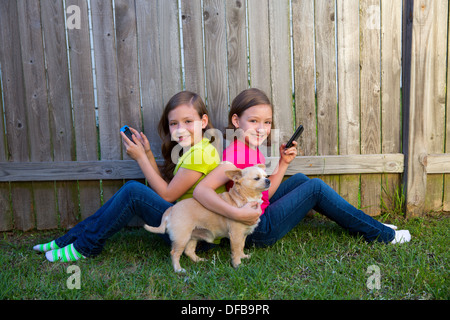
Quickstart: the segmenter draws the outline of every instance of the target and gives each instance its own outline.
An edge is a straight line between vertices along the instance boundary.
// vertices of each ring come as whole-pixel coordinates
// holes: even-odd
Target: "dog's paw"
[[[186,273],[186,270],[184,268],[181,268],[174,271],[177,273]]]

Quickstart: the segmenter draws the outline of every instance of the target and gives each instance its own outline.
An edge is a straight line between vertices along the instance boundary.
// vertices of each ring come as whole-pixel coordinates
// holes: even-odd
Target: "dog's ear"
[[[266,168],[265,164],[257,164],[256,166],[264,170],[266,169]]]
[[[242,178],[242,170],[240,169],[236,169],[234,170],[229,170],[225,171],[226,176],[227,176],[230,180],[235,181],[241,178]]]

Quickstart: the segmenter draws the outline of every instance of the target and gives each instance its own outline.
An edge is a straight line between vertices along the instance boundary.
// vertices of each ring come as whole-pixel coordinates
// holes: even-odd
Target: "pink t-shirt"
[[[243,142],[239,140],[236,140],[228,146],[224,151],[222,160],[230,162],[234,164],[237,168],[242,169],[258,164],[265,164],[265,158],[263,154],[257,148],[256,150],[251,148]],[[261,205],[262,213],[263,215],[266,208],[270,203],[267,190],[262,193],[262,199],[263,203]],[[231,181],[226,184],[227,191],[233,186],[233,182]]]

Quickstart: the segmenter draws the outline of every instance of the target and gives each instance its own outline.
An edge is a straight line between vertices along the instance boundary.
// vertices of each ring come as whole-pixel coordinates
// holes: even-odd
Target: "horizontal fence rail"
[[[104,160],[102,161],[35,162],[21,163],[3,163],[0,169],[0,182],[35,181],[65,181],[135,179],[144,179],[145,177],[136,162],[132,160]],[[403,154],[387,154],[385,155],[318,156],[310,157],[296,157],[288,169],[286,175],[292,175],[300,171],[307,175],[363,174],[378,173],[403,173]],[[275,157],[266,157],[267,174],[273,174],[276,169],[279,158]],[[157,164],[162,165],[160,161]],[[440,164],[436,163],[434,167]]]

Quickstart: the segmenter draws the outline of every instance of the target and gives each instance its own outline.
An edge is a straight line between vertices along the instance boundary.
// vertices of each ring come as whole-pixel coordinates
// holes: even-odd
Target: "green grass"
[[[366,243],[363,239],[352,236],[332,222],[317,215],[303,221],[284,238],[269,248],[255,248],[247,249],[252,255],[250,260],[244,260],[240,268],[234,270],[230,263],[229,242],[224,243],[206,252],[200,252],[199,256],[207,258],[206,262],[192,263],[185,255],[181,259],[181,265],[187,270],[187,274],[174,274],[170,261],[169,248],[156,236],[140,228],[123,230],[108,241],[102,254],[95,258],[71,263],[48,263],[44,256],[33,251],[32,246],[52,239],[63,232],[16,232],[0,233],[0,299],[256,299],[449,299],[449,235],[450,220],[448,216],[438,216],[407,220],[400,218],[388,221],[410,230],[413,237],[411,243],[400,245],[385,245],[377,243]],[[368,278],[367,268],[372,265],[380,267],[381,289],[368,290],[366,283]],[[67,289],[67,280],[72,274],[66,273],[69,265],[78,265],[81,272],[81,289]]]

